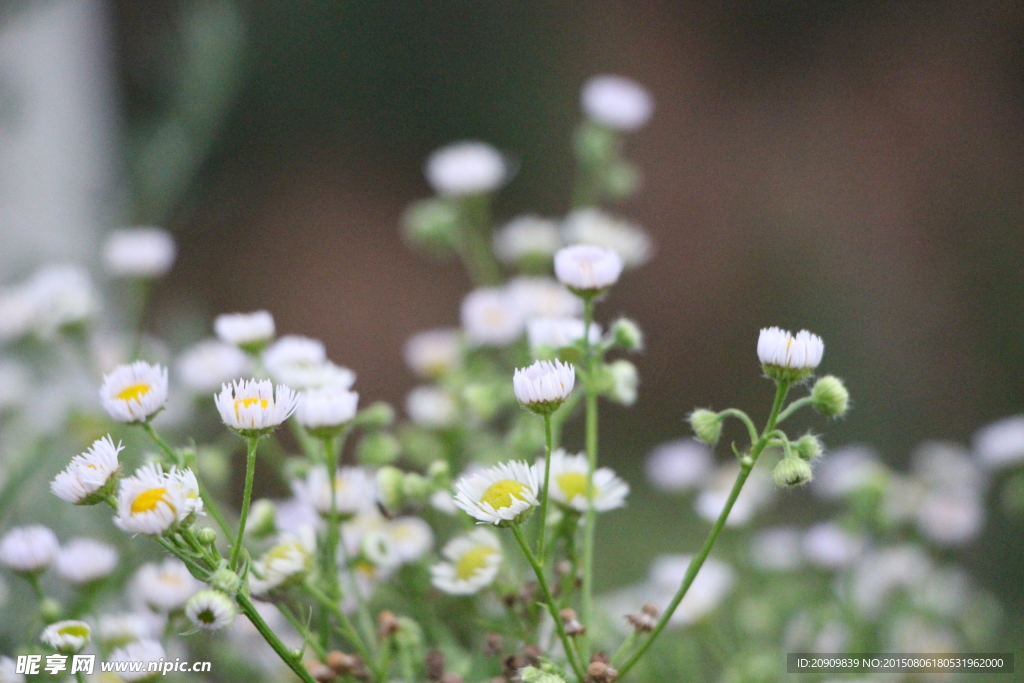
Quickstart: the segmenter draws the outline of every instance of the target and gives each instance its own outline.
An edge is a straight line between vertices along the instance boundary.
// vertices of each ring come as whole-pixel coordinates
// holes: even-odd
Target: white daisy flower
[[[46,526],[38,525],[29,525],[11,529],[0,540],[0,564],[8,567],[17,572],[32,573],[44,571],[53,563],[59,551],[59,543],[53,531]]]
[[[542,317],[530,319],[527,323],[527,336],[531,350],[535,355],[538,351],[553,350],[574,345],[583,338],[584,330],[584,323],[581,319],[570,317]],[[600,341],[601,329],[597,323],[591,323],[589,334],[589,342],[593,345]]]
[[[462,345],[460,331],[452,329],[436,329],[418,333],[409,338],[404,347],[404,358],[408,367],[418,376],[426,378],[436,378],[460,366],[462,361]]]
[[[926,538],[939,545],[946,546],[964,545],[976,539],[980,534],[985,522],[985,509],[980,493],[966,488],[929,491],[923,496],[915,511],[917,527]]]
[[[408,563],[417,561],[433,547],[434,538],[431,527],[422,518],[410,516],[402,516],[388,522],[383,527],[382,531],[401,563]]]
[[[273,430],[290,417],[296,409],[299,401],[299,396],[287,386],[278,385],[275,390],[270,380],[236,380],[230,384],[224,384],[221,390],[215,397],[215,402],[222,419],[227,426],[245,437],[261,436]]]
[[[597,75],[588,79],[581,90],[581,106],[586,116],[595,122],[613,129],[628,132],[636,130],[644,126],[650,118],[653,110],[653,98],[643,86],[631,79],[616,75]]]
[[[78,654],[89,643],[91,635],[91,629],[86,622],[77,620],[65,620],[52,623],[43,630],[40,636],[40,640],[62,654]]]
[[[555,273],[559,281],[571,289],[583,292],[596,292],[607,288],[616,283],[623,269],[622,260],[616,252],[592,245],[576,245],[561,249],[555,256]]]
[[[214,329],[217,337],[226,343],[237,346],[246,351],[255,352],[261,349],[272,340],[275,334],[275,324],[272,315],[264,310],[248,313],[221,314],[214,320]]]
[[[444,429],[454,425],[459,415],[458,406],[449,392],[433,385],[422,385],[411,390],[407,397],[405,406],[406,412],[412,421],[418,425],[430,429]]]
[[[175,558],[168,558],[159,563],[146,563],[137,570],[131,582],[130,592],[135,602],[157,612],[168,613],[182,609],[190,598],[202,588],[202,583],[193,577],[185,564]]]
[[[157,640],[145,639],[129,643],[123,647],[115,649],[107,659],[108,663],[128,662],[124,670],[118,670],[118,675],[128,683],[150,679],[157,675],[148,669],[150,663],[160,663],[167,657],[163,647]],[[131,663],[142,662],[141,670],[137,671],[132,668]]]
[[[806,531],[802,540],[803,554],[810,563],[824,568],[837,569],[848,565],[859,557],[866,545],[865,540],[862,536],[852,534],[833,522],[824,522],[813,525]]]
[[[557,281],[549,277],[517,276],[509,280],[506,289],[527,319],[547,317],[557,318],[570,317],[580,317],[583,312],[583,302]]]
[[[313,569],[316,559],[316,537],[312,527],[304,527],[296,533],[282,533],[275,544],[254,563],[250,575],[250,588],[254,594],[264,595],[292,579],[304,575]]]
[[[315,435],[335,433],[355,417],[357,410],[359,394],[346,389],[334,388],[318,388],[304,391],[295,415],[300,424]]]
[[[432,582],[434,586],[447,593],[455,595],[466,595],[473,594],[493,583],[499,569],[502,558],[502,550],[500,540],[493,532],[485,528],[479,528],[446,543],[442,551],[442,556],[449,561],[436,564],[431,567]]]
[[[116,447],[109,435],[95,441],[87,451],[74,457],[66,468],[55,476],[50,485],[51,491],[62,500],[79,505],[89,505],[101,502],[114,491],[121,467],[117,456],[123,448],[119,443]]]
[[[550,473],[550,499],[560,506],[582,512],[587,510],[587,490],[588,462],[585,453],[570,455],[563,449],[557,449],[552,454]],[[595,469],[593,479],[593,491],[594,509],[599,513],[622,507],[629,492],[629,486],[608,467]],[[542,458],[536,468],[538,472],[543,472],[544,463]]]
[[[77,586],[85,585],[110,575],[117,566],[119,558],[117,551],[113,546],[91,538],[74,538],[61,548],[54,564],[55,571],[67,583]]]
[[[515,264],[528,259],[550,260],[562,244],[557,221],[532,215],[525,215],[514,218],[496,231],[493,240],[493,250],[499,260],[507,264]]]
[[[264,351],[262,356],[263,362],[270,376],[276,381],[297,390],[328,387],[333,388],[348,389],[355,383],[355,374],[350,369],[335,365],[327,359],[325,346],[320,340],[296,335],[286,335],[275,342]]]
[[[362,467],[342,467],[337,469],[333,481],[336,511],[341,517],[351,517],[374,506],[376,498],[374,480]],[[332,509],[331,494],[331,482],[326,467],[320,465],[310,468],[304,480],[294,482],[293,487],[296,497],[312,506],[322,515],[329,515]]]
[[[209,339],[197,343],[179,356],[176,366],[177,374],[184,386],[196,394],[204,394],[213,393],[225,383],[251,373],[250,358],[236,346],[214,339]]]
[[[44,340],[52,338],[61,330],[82,324],[94,316],[98,308],[98,299],[92,282],[88,272],[79,266],[63,265],[49,265],[43,267],[32,276],[24,286],[24,295],[31,304],[32,314],[30,324],[33,332]]]
[[[455,504],[471,516],[482,522],[502,526],[519,523],[539,504],[540,478],[535,468],[521,461],[510,461],[461,477],[455,484]]]
[[[571,393],[575,383],[575,370],[572,365],[558,361],[545,361],[541,360],[524,369],[516,369],[513,378],[513,387],[516,398],[525,407],[540,414],[549,414],[559,407]]]
[[[169,232],[157,227],[138,227],[138,228],[115,230],[108,235],[103,246],[103,258],[105,267],[108,273],[116,277],[156,278],[165,275],[173,265],[176,255],[175,241]]]
[[[798,381],[809,376],[822,360],[824,345],[821,338],[805,330],[798,332],[795,336],[789,332],[776,327],[761,329],[757,347],[758,356],[767,374],[777,380]]]
[[[652,258],[653,246],[650,238],[640,225],[618,218],[598,208],[583,208],[572,211],[566,218],[562,226],[562,236],[567,245],[587,244],[612,250],[618,254],[626,268],[634,268],[646,263]]]
[[[117,526],[128,533],[152,535],[163,534],[175,525],[184,521],[194,514],[202,514],[203,507],[194,473],[190,469],[180,470],[173,467],[166,473],[159,463],[151,463],[138,469],[133,476],[121,480],[118,496],[118,510],[114,520]]]
[[[437,194],[444,196],[462,196],[492,192],[504,185],[510,175],[508,166],[502,154],[492,146],[486,143],[474,141],[463,141],[450,144],[435,151],[428,157],[425,168],[426,179]]]
[[[710,475],[713,469],[713,460],[710,448],[694,439],[686,438],[665,443],[654,448],[646,460],[645,468],[648,482],[654,487],[667,492],[683,492],[700,486]]]
[[[972,449],[979,462],[987,467],[994,469],[1009,467],[1024,461],[1024,415],[1016,415],[995,421],[978,430],[974,435],[972,441]]]
[[[479,346],[508,346],[517,340],[522,333],[525,325],[525,314],[516,300],[505,288],[483,287],[470,292],[464,299],[461,306],[461,321],[468,343]]]
[[[190,598],[185,608],[185,614],[194,626],[206,631],[219,631],[231,625],[236,615],[236,609],[232,600],[222,592],[215,590],[201,590]]]
[[[120,365],[109,374],[104,375],[104,381],[99,393],[104,408],[113,420],[126,423],[147,421],[165,407],[168,395],[168,370],[160,365],[151,365],[143,361],[136,361],[130,364]]]
[[[97,640],[109,649],[121,647],[131,642],[152,638],[161,628],[162,616],[148,612],[140,613],[114,613],[101,615],[97,620],[95,634]]]

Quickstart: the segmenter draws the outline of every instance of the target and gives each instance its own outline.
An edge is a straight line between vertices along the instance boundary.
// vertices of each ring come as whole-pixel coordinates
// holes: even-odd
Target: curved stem
[[[305,683],[316,683],[308,671],[294,655],[281,641],[262,618],[247,595],[241,593],[235,598],[241,610],[267,642],[295,674]]]
[[[310,632],[306,624],[299,620],[288,605],[283,602],[278,602],[277,608],[299,634],[303,637],[304,641],[316,654],[322,660],[326,657],[327,651],[316,639]]]
[[[245,485],[239,523],[239,529],[236,541],[233,545],[229,565],[232,569],[236,569],[241,550],[243,546],[245,529],[251,500],[256,458],[256,451],[259,437],[249,437],[248,442],[248,447]]]
[[[795,400],[780,413],[776,421],[776,425],[782,422],[791,415],[798,410],[813,403],[813,399],[809,396],[807,396],[802,398]]]
[[[550,591],[542,566],[533,554],[519,525],[513,525],[512,530],[517,541],[534,571],[543,594],[549,612],[553,620],[571,666],[581,682],[585,679],[586,675],[584,670],[579,662],[572,642],[565,632],[563,623],[559,616],[557,606]]]
[[[724,507],[708,534],[703,545],[698,553],[689,564],[681,586],[664,612],[650,635],[619,670],[619,677],[624,676],[644,654],[665,627],[675,610],[686,594],[716,541],[758,457],[767,445],[770,437],[774,431],[782,405],[789,388],[788,383],[779,381],[772,410],[761,436],[752,446],[749,459],[741,460],[741,468]]]
[[[744,412],[738,409],[734,409],[730,408],[719,412],[719,416],[724,417],[733,417],[742,421],[746,426],[751,444],[756,443],[758,436],[756,428],[748,415]]]
[[[551,415],[547,414],[543,415],[545,431],[545,466],[544,477],[540,509],[540,525],[537,554],[543,566],[545,559],[545,543],[547,514],[550,486],[550,471],[552,448],[552,434]]]

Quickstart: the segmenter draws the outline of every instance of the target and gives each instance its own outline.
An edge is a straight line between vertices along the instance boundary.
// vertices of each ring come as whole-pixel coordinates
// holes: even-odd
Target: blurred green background
[[[500,218],[526,212],[565,213],[574,173],[568,136],[578,120],[578,88],[592,73],[620,73],[646,84],[658,102],[652,124],[630,139],[629,156],[645,171],[645,189],[618,211],[642,223],[657,241],[656,260],[623,280],[601,310],[605,322],[620,313],[637,319],[647,334],[640,400],[631,410],[609,407],[603,415],[602,455],[635,487],[629,510],[608,516],[600,541],[609,551],[599,580],[606,586],[640,578],[655,553],[693,551],[705,529],[681,527],[680,501],[651,492],[643,482],[642,459],[653,445],[686,433],[683,417],[695,405],[766,412],[772,387],[760,377],[755,351],[758,328],[771,325],[814,330],[827,341],[823,370],[845,377],[856,404],[847,419],[825,428],[826,443],[871,442],[897,467],[924,438],[968,442],[973,431],[990,420],[1021,411],[1024,373],[1024,5],[1009,2],[750,0],[715,2],[319,2],[123,0],[99,6],[108,22],[120,148],[118,171],[129,190],[119,204],[122,221],[167,225],[180,239],[180,262],[159,290],[153,330],[178,341],[204,334],[215,312],[268,308],[282,331],[324,338],[333,359],[356,370],[362,397],[400,403],[415,380],[401,362],[402,343],[417,329],[458,324],[458,304],[470,284],[455,262],[435,263],[404,248],[399,218],[410,201],[428,195],[421,168],[429,151],[456,138],[481,138],[515,155],[520,172],[496,204]],[[980,541],[955,554],[1015,612],[1024,608],[1024,524],[996,515]],[[815,502],[802,490],[773,513],[779,520],[812,518]]]

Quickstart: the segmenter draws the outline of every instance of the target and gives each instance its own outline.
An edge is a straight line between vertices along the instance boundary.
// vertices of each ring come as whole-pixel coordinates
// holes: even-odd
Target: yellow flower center
[[[234,407],[236,415],[236,418],[240,417],[239,412],[242,407],[246,408],[254,405],[259,404],[261,408],[266,409],[269,403],[267,399],[257,398],[245,398],[243,399],[238,399],[234,401]]]
[[[299,544],[294,542],[286,542],[272,547],[267,553],[267,558],[271,560],[284,560],[296,553],[302,554],[302,548],[300,548]]]
[[[456,577],[461,580],[467,580],[473,577],[480,571],[486,568],[488,559],[496,551],[492,548],[481,545],[471,549],[462,556],[455,564]]]
[[[152,388],[150,384],[142,383],[138,383],[127,387],[115,395],[117,399],[128,401],[139,401],[145,395],[149,393]]]
[[[481,497],[481,502],[489,504],[496,510],[503,508],[510,507],[513,503],[513,498],[517,498],[525,501],[527,488],[524,484],[516,480],[507,479],[496,482],[488,487]]]
[[[586,496],[587,488],[587,475],[577,472],[566,472],[557,476],[556,480],[559,488],[564,494],[567,501],[571,501],[578,495]]]
[[[80,625],[70,625],[57,630],[62,635],[66,635],[86,638],[90,635],[90,631],[86,626]]]
[[[131,506],[131,513],[135,514],[152,511],[156,509],[158,504],[163,502],[169,505],[173,511],[174,508],[166,498],[167,489],[162,487],[145,490],[137,496],[136,496]]]

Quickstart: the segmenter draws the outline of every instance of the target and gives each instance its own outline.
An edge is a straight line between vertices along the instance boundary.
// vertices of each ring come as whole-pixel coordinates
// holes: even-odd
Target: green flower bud
[[[395,419],[395,411],[387,402],[377,401],[358,412],[352,423],[353,425],[367,429],[382,429],[387,427],[394,423]]]
[[[809,464],[799,457],[793,456],[782,458],[776,466],[773,473],[774,480],[779,487],[791,487],[800,486],[810,482],[813,477],[812,469]]]
[[[565,683],[565,679],[557,674],[543,671],[533,666],[529,666],[520,670],[518,676],[522,683]]]
[[[62,608],[59,602],[52,598],[47,597],[42,600],[39,605],[40,615],[45,623],[49,624],[59,620],[62,615]]]
[[[406,473],[402,485],[402,492],[405,497],[410,499],[419,500],[425,499],[432,492],[433,488],[429,480],[417,473]]]
[[[357,457],[362,464],[374,466],[379,466],[391,464],[397,459],[401,452],[401,444],[397,437],[387,432],[378,431],[366,434],[361,440],[357,448]]]
[[[276,530],[276,509],[273,503],[267,499],[260,499],[253,502],[250,512],[247,528],[247,532],[258,538],[263,538],[273,534]]]
[[[716,444],[721,435],[722,427],[722,419],[718,413],[705,409],[696,409],[689,415],[689,421],[692,429],[697,438],[707,444],[712,445]]]
[[[440,460],[436,460],[428,466],[427,476],[434,485],[439,486],[447,486],[450,478],[450,466],[446,461]]]
[[[617,145],[618,137],[614,130],[589,122],[585,122],[576,129],[574,136],[574,148],[577,158],[583,163],[589,165],[598,165],[607,163],[611,159],[617,157]]]
[[[634,404],[637,398],[637,388],[639,381],[637,370],[634,364],[629,361],[619,359],[607,366],[613,380],[612,387],[607,396],[612,400],[625,406],[630,406]]]
[[[401,507],[404,499],[403,490],[403,486],[405,474],[396,467],[386,466],[377,471],[376,480],[380,498],[385,507],[391,510],[396,510]]]
[[[613,323],[611,330],[616,345],[621,348],[628,351],[636,351],[643,348],[643,334],[640,328],[634,321],[625,318],[621,318]]]
[[[200,543],[207,546],[212,545],[217,541],[217,531],[209,527],[205,527],[198,530],[197,537]]]
[[[428,199],[415,202],[409,206],[403,217],[403,234],[408,243],[439,256],[445,256],[452,253],[457,242],[459,233],[459,212],[457,206],[447,201],[435,199]]]
[[[800,457],[806,461],[812,461],[820,456],[823,451],[823,443],[814,435],[809,433],[804,435],[797,441],[793,445],[796,452]]]
[[[848,410],[849,400],[849,393],[841,380],[831,375],[827,375],[817,380],[814,385],[811,392],[812,404],[820,413],[828,417],[840,417]]]
[[[224,593],[229,596],[235,596],[237,593],[241,584],[241,580],[239,576],[225,566],[218,569],[210,578],[209,585],[214,589]]]

